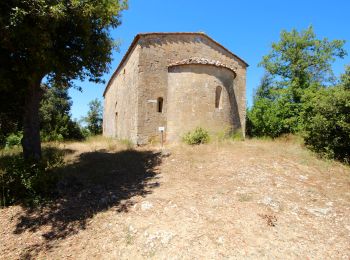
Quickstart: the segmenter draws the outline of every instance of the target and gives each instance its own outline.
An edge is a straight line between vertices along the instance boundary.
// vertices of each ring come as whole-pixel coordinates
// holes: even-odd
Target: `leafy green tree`
[[[71,98],[69,97],[67,88],[62,88],[55,86],[50,88],[46,88],[45,93],[41,102],[40,111],[40,122],[41,136],[42,140],[46,141],[50,141],[57,140],[55,141],[68,140],[79,140],[84,139],[80,129],[78,123],[72,120],[70,112],[72,104]]]
[[[323,86],[334,83],[335,79],[331,65],[337,57],[344,58],[347,54],[343,47],[345,42],[342,40],[336,40],[330,41],[326,38],[322,39],[317,39],[312,27],[310,27],[300,32],[294,29],[290,32],[282,31],[280,37],[280,41],[272,44],[272,49],[268,55],[264,56],[260,64],[272,77],[277,88],[286,90],[285,94],[289,96],[291,102],[300,103],[304,90],[313,87]]]
[[[350,163],[350,89],[344,86],[344,82],[342,79],[342,83],[338,86],[321,89],[317,91],[310,91],[304,95],[304,100],[302,116],[303,122],[303,129],[302,133],[304,138],[305,143],[308,147],[326,157],[337,159]]]
[[[88,116],[84,118],[84,120],[87,124],[87,128],[92,135],[97,135],[102,133],[103,112],[102,103],[97,99],[95,99],[90,102],[89,103],[89,110],[87,115]]]
[[[274,138],[284,133],[296,132],[298,128],[298,116],[296,118],[298,105],[289,101],[283,91],[282,91],[273,85],[274,83],[270,75],[266,74],[262,79],[260,84],[255,94],[252,108],[248,109],[247,114],[247,134],[251,136],[269,136]]]
[[[252,135],[276,137],[284,133],[293,133],[298,132],[302,128],[300,114],[303,109],[303,97],[306,92],[311,90],[316,91],[330,85],[335,84],[336,80],[332,70],[331,64],[338,58],[342,58],[347,54],[343,47],[345,41],[339,40],[317,39],[312,27],[300,32],[293,30],[290,32],[282,31],[280,41],[272,44],[272,49],[268,55],[264,56],[260,65],[265,69],[266,73],[256,93],[253,106],[248,112],[248,122],[249,130]]]
[[[88,0],[84,1],[76,0],[7,0],[0,3],[0,96],[7,91],[12,92],[17,88],[23,92],[15,101],[20,101],[23,112],[23,138],[22,142],[24,157],[37,159],[41,158],[41,150],[39,124],[39,111],[40,103],[43,93],[40,87],[44,80],[49,87],[54,83],[68,87],[73,86],[73,80],[80,80],[87,79],[95,83],[103,82],[102,75],[108,71],[111,58],[111,51],[116,45],[110,35],[110,29],[120,25],[120,12],[126,8],[126,0]]]
[[[340,76],[341,80],[340,85],[344,87],[346,89],[350,90],[350,65],[348,65],[347,67],[346,65],[345,72]]]
[[[273,79],[271,75],[267,73],[265,73],[261,80],[260,84],[256,90],[255,93],[254,98],[254,102],[262,98],[265,98],[273,101],[275,99],[275,95],[272,94],[274,94]]]

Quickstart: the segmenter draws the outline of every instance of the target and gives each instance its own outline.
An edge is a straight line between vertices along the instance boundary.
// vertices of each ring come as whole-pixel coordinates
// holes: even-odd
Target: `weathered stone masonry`
[[[247,64],[241,59],[203,33],[149,33],[137,35],[120,64],[108,83],[104,93],[104,113],[103,132],[105,136],[110,136],[122,139],[128,139],[138,144],[144,144],[159,138],[158,127],[165,126],[166,141],[176,141],[186,132],[198,126],[204,127],[212,132],[233,129],[241,129],[245,132],[245,115],[246,103],[245,96],[246,72]]]

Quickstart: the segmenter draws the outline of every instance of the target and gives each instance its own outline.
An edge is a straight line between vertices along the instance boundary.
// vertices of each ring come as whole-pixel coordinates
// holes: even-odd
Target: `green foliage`
[[[294,133],[298,131],[299,127],[299,115],[300,105],[293,103],[287,102],[283,99],[273,101],[269,99],[262,98],[257,100],[256,100],[252,108],[247,110],[247,134],[250,136],[257,136],[255,137],[267,136],[275,138],[285,133]]]
[[[317,87],[321,85],[326,85],[330,83],[334,83],[335,79],[332,69],[331,64],[337,57],[344,58],[347,54],[343,47],[345,41],[341,40],[336,40],[330,41],[326,38],[322,39],[317,39],[312,27],[311,26],[305,30],[299,32],[294,29],[290,32],[282,31],[280,37],[280,41],[272,44],[272,49],[270,53],[264,57],[260,64],[272,78],[275,88],[285,90],[285,94],[289,96],[291,102],[300,103],[304,90],[313,87]]]
[[[350,163],[350,89],[348,89],[343,86],[338,86],[336,87],[325,88],[312,93],[311,91],[304,96],[304,109],[302,114],[303,122],[303,129],[302,133],[304,138],[305,143],[308,147],[326,157],[340,160]]]
[[[71,99],[68,94],[68,89],[55,86],[53,87],[45,89],[45,93],[41,102],[40,111],[40,115],[41,137],[42,141],[53,141],[76,140],[80,140],[84,139],[84,137],[79,125],[79,124],[71,119],[70,108],[71,110],[72,103]]]
[[[350,65],[348,65],[347,67],[346,65],[345,72],[341,75],[340,79],[341,77],[340,85],[344,87],[345,89],[350,90]]]
[[[183,141],[188,144],[191,145],[195,145],[207,143],[209,142],[210,138],[208,131],[200,127],[197,127],[194,131],[186,133],[183,137]]]
[[[94,99],[96,100],[92,100],[89,104],[89,108],[88,115],[83,119],[87,124],[87,128],[92,135],[97,135],[102,133],[103,112],[102,103],[98,99]]]
[[[120,11],[127,9],[127,2],[119,0],[85,1],[69,0],[65,1],[51,0],[27,0],[21,1],[9,0],[0,2],[0,27],[2,37],[0,39],[0,60],[10,65],[1,67],[0,76],[8,76],[11,71],[15,71],[18,78],[31,81],[36,74],[41,79],[45,76],[58,82],[70,84],[72,79],[82,79],[86,77],[95,82],[101,82],[103,73],[108,70],[108,65],[111,60],[111,50],[115,47],[115,43],[111,37],[109,29],[120,25]]]
[[[74,86],[75,80],[87,80],[97,83],[103,83],[103,74],[109,71],[109,65],[112,59],[112,50],[116,48],[118,43],[111,36],[111,29],[115,28],[121,24],[121,11],[127,8],[127,0],[114,0],[92,1],[68,0],[64,1],[56,0],[8,0],[0,2],[0,97],[6,97],[5,106],[15,110],[16,117],[24,118],[23,123],[23,131],[24,135],[23,142],[25,157],[41,157],[38,118],[40,95],[40,85],[42,81],[50,87],[54,85],[64,86],[68,88]],[[0,112],[0,121],[2,116]]]
[[[24,160],[22,154],[4,155],[0,157],[0,191],[1,189],[0,202],[1,205],[9,205],[21,201],[27,203],[37,203],[53,195],[56,189],[56,184],[58,180],[58,176],[53,170],[63,165],[63,153],[53,148],[48,148],[44,151],[42,159],[38,162],[31,162]]]
[[[247,134],[253,136],[268,136],[274,138],[286,133],[298,133],[302,128],[302,124],[301,114],[303,110],[303,97],[306,92],[311,91],[315,91],[335,82],[335,78],[330,64],[338,57],[343,58],[347,52],[343,49],[344,41],[338,40],[330,41],[326,39],[321,40],[317,39],[312,27],[309,28],[301,32],[294,30],[290,32],[282,31],[280,41],[272,44],[272,49],[270,53],[264,57],[260,64],[266,70],[266,74],[263,78],[256,92],[252,108],[247,111]]]
[[[258,137],[267,136],[274,138],[286,133],[294,133],[298,131],[299,127],[298,123],[299,121],[299,114],[301,107],[300,103],[291,102],[289,96],[286,92],[275,87],[274,83],[270,75],[266,74],[263,78],[260,85],[257,90],[254,99],[253,107],[247,111],[247,125],[246,127],[248,136],[254,136]]]
[[[10,147],[21,145],[21,140],[23,136],[22,132],[18,132],[16,133],[11,133],[6,139],[6,147],[8,148],[12,148]]]
[[[0,131],[0,149],[2,149],[6,144],[6,135]]]
[[[21,99],[17,100],[20,95],[21,97],[21,93],[18,89],[13,91],[9,90],[3,90],[2,91],[0,87],[0,149],[6,145],[6,137],[10,135],[11,133],[15,133],[21,131],[21,123],[23,116],[23,110],[21,106]]]
[[[80,129],[82,134],[84,138],[85,139],[86,139],[92,136],[91,132],[85,127],[83,127]]]
[[[299,33],[295,29],[290,32],[282,31],[280,41],[273,44],[271,52],[264,57],[260,65],[264,67],[267,73],[264,77],[255,95],[253,107],[247,111],[247,133],[252,136],[267,136],[275,138],[283,134],[294,133],[301,133],[305,143],[308,147],[324,156],[350,162],[350,66],[347,67],[345,72],[341,77],[338,87],[330,64],[338,57],[343,58],[347,52],[343,49],[344,41],[338,40],[330,41],[326,39],[318,40],[311,27]]]

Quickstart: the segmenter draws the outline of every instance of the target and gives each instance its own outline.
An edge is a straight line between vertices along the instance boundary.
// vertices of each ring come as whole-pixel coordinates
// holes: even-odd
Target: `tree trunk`
[[[40,87],[41,80],[29,83],[26,94],[25,98],[25,102],[23,118],[23,137],[22,141],[23,153],[25,159],[27,160],[31,159],[38,160],[41,158],[41,145],[40,136],[39,115],[39,111],[40,103],[42,95],[42,90]]]

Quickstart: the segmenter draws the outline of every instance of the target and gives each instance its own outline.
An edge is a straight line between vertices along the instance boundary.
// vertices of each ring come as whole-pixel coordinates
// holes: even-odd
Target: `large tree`
[[[268,135],[275,137],[281,134],[286,133],[296,132],[300,130],[300,114],[302,110],[303,97],[306,91],[317,90],[336,83],[336,79],[332,70],[332,63],[337,58],[342,58],[347,54],[343,47],[345,41],[339,40],[318,39],[315,34],[312,27],[310,27],[300,32],[294,29],[290,32],[282,31],[278,42],[272,44],[272,48],[268,55],[264,56],[260,65],[266,70],[266,75],[263,80],[257,91],[253,106],[248,112],[249,121],[256,135]]]
[[[345,42],[344,40],[336,40],[330,41],[326,38],[318,39],[315,34],[312,25],[306,29],[299,32],[294,29],[290,32],[283,30],[280,35],[280,41],[272,44],[272,49],[268,55],[264,56],[260,65],[266,70],[268,74],[272,76],[278,88],[287,90],[287,94],[290,95],[291,101],[299,103],[303,94],[303,90],[313,86],[315,87],[328,85],[334,83],[335,79],[331,66],[337,57],[342,58],[348,54],[343,47]]]
[[[102,82],[102,75],[108,71],[111,58],[111,51],[116,46],[110,34],[110,29],[117,27],[120,23],[120,12],[126,8],[126,0],[7,0],[0,2],[0,87],[1,95],[6,92],[22,92],[15,89],[23,90],[23,96],[18,95],[18,99],[23,98],[23,136],[22,145],[25,158],[39,159],[41,155],[41,149],[39,123],[39,107],[43,92],[40,85],[44,82],[49,86],[53,83],[69,87],[73,86],[73,80],[82,80],[86,79],[97,83]]]

